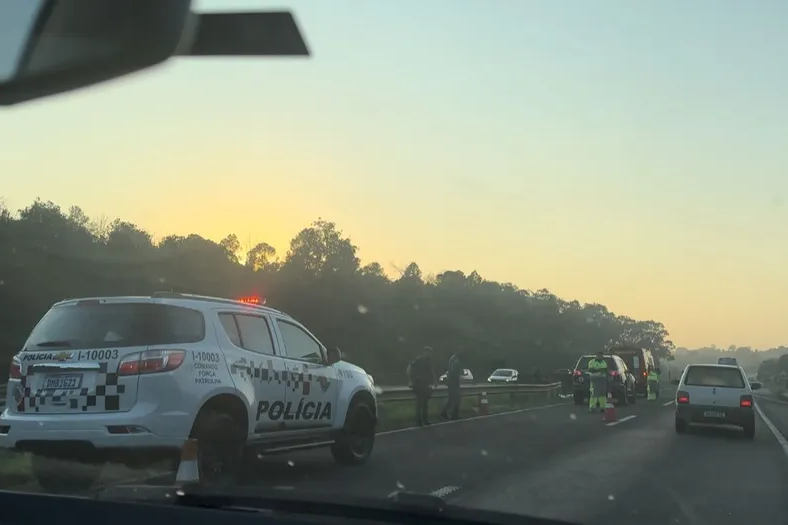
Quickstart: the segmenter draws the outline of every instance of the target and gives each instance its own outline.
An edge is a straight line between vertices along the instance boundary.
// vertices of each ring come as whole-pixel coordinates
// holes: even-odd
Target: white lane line
[[[478,420],[497,417],[514,414],[546,409],[561,406],[565,406],[572,403],[565,402],[563,403],[559,403],[534,407],[520,409],[492,414],[469,417],[455,420],[443,421],[433,423],[428,426],[424,427],[415,426],[381,432],[379,432],[375,435],[388,435],[403,432],[429,428]]]
[[[437,422],[425,427],[416,426],[375,433],[377,436],[386,435],[432,427],[496,417],[513,414],[544,409],[567,405],[571,403],[556,403],[555,404],[533,407],[498,413],[471,417],[455,420]],[[332,441],[321,442],[282,446],[268,449],[266,453],[275,453],[291,451],[306,450],[331,445]]]
[[[788,405],[788,402],[781,400],[776,399],[758,394],[753,394],[757,399],[761,399],[768,402],[778,404],[784,405]]]
[[[772,433],[780,445],[787,457],[788,455],[788,441],[783,435],[769,419],[764,413],[756,401],[755,406],[758,413],[763,420],[766,425]]]
[[[457,486],[453,486],[449,485],[451,486],[446,486],[436,490],[430,493],[431,495],[443,498],[461,489],[461,487]]]
[[[664,402],[662,406],[669,406],[673,404],[674,402],[674,400],[670,400],[672,401],[669,401],[665,403]]]
[[[608,423],[606,423],[606,426],[615,426],[619,424],[633,419],[637,417],[636,415],[630,415],[616,421]]]

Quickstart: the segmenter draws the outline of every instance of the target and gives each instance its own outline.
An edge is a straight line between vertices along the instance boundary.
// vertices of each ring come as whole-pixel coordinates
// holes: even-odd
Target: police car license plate
[[[53,375],[45,377],[44,390],[67,390],[76,389],[81,386],[82,376],[83,375],[78,374],[74,375]]]
[[[722,418],[726,417],[724,412],[716,411],[705,411],[704,414],[705,417],[714,418]]]

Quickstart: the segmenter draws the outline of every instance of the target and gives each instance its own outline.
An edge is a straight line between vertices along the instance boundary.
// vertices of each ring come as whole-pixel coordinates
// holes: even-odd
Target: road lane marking
[[[433,423],[427,427],[416,426],[380,432],[376,432],[376,436],[386,435],[432,427],[495,417],[562,406],[568,405],[571,403],[559,403],[555,404],[533,407],[498,413],[471,417],[456,420],[444,421]],[[291,451],[308,450],[331,445],[334,441],[325,441],[321,442],[309,443],[293,445],[289,445],[267,449],[265,454],[278,453]]]
[[[637,415],[630,415],[616,421],[608,423],[606,423],[606,426],[614,426],[619,424],[633,419],[637,417]]]
[[[670,400],[672,401],[669,401],[665,403],[664,402],[662,406],[669,406],[673,404],[674,402],[674,400]]]
[[[784,452],[787,457],[788,455],[788,441],[783,435],[764,413],[756,401],[755,406],[758,413],[766,425],[772,433],[780,445]]]
[[[753,394],[756,398],[773,403],[778,404],[784,405],[788,405],[788,402],[781,400],[775,399],[771,397],[766,396],[759,394]]]
[[[422,429],[427,428],[460,423],[508,415],[544,409],[570,405],[572,403],[564,402],[565,403],[560,403],[520,409],[492,414],[469,417],[455,420],[441,421],[425,426],[415,426],[375,433],[377,436],[394,434],[397,433]]]
[[[453,486],[449,485],[436,490],[431,492],[430,494],[438,497],[443,498],[461,489],[461,487],[457,486]]]

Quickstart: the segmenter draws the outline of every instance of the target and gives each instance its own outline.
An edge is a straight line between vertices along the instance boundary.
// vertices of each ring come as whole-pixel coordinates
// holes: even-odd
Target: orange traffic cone
[[[615,411],[615,407],[612,401],[612,397],[609,393],[606,402],[604,414],[603,419],[606,422],[611,422],[616,421]]]
[[[482,415],[488,415],[488,403],[487,396],[486,392],[482,392],[480,397],[479,406],[479,414]]]
[[[198,461],[198,441],[195,439],[187,439],[183,445],[180,464],[176,476],[176,484],[182,485],[199,483],[200,479]]]

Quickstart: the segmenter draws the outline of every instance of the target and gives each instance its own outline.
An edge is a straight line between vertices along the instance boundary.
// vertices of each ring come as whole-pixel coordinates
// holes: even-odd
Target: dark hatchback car
[[[608,388],[611,393],[615,403],[625,405],[636,402],[636,393],[635,378],[621,357],[613,355],[605,355],[604,358],[608,366]],[[588,364],[595,355],[586,355],[579,358],[573,373],[573,397],[576,405],[582,405],[588,401],[589,387]]]

